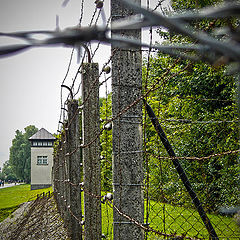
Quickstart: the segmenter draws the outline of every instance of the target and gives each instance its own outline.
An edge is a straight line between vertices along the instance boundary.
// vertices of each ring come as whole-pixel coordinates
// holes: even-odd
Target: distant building
[[[55,139],[55,137],[45,129],[41,128],[39,131],[29,138],[29,140],[31,143],[31,190],[39,189],[44,188],[50,187],[52,183],[51,180],[51,176],[53,161],[53,146]]]

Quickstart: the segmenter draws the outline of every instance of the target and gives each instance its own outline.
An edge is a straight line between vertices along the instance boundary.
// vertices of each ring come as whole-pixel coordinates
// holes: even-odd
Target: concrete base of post
[[[51,184],[32,184],[31,186],[31,190],[35,190],[40,189],[48,188],[52,186]]]

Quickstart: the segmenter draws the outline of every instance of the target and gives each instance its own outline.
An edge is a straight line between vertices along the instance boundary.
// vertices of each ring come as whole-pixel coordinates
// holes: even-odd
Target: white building
[[[53,135],[43,128],[42,127],[39,131],[29,138],[29,140],[31,143],[31,190],[39,189],[44,188],[50,187],[52,184],[51,176],[53,161],[53,146],[55,139]]]

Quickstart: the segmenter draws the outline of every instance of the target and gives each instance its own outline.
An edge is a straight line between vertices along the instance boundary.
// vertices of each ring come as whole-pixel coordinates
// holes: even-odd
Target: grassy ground
[[[149,210],[149,215],[148,222],[150,223],[150,227],[154,229],[168,234],[175,233],[178,235],[185,234],[191,237],[196,237],[205,239],[209,239],[208,233],[201,220],[196,210],[189,208],[179,207],[168,204],[158,203],[151,200]],[[30,190],[30,185],[20,185],[8,188],[0,189],[0,222],[12,213],[18,206],[20,204],[34,198],[39,193],[51,191],[53,190],[50,188],[38,190]],[[208,216],[220,239],[240,239],[240,230],[232,217],[227,217],[218,215],[208,214]],[[102,204],[102,230],[106,237],[106,239],[112,239],[113,225],[113,217],[112,208],[106,204]],[[148,235],[148,240],[158,239],[162,238],[158,237],[150,232]]]
[[[189,208],[179,207],[168,204],[158,203],[151,200],[150,205],[148,222],[150,223],[150,227],[161,232],[169,234],[186,235],[190,237],[195,237],[205,239],[209,239],[208,233],[197,211],[193,209]],[[232,217],[220,216],[222,215],[207,214],[216,232],[220,239],[226,239],[228,240],[235,239],[233,240],[240,239],[240,229]],[[103,227],[103,232],[107,237],[107,239],[112,239],[112,215],[112,209],[108,206],[105,203],[102,207],[102,213],[103,219],[102,223]],[[161,239],[161,237],[153,233],[149,232],[148,236],[148,240]],[[145,218],[146,220],[146,213]]]
[[[26,202],[30,200],[33,200],[36,195],[41,193],[44,192],[52,191],[52,188],[41,189],[37,190],[31,190],[29,184],[22,184],[24,185],[19,185],[11,187],[5,188],[0,189],[0,222],[4,220],[7,217],[14,211],[15,211],[20,204]]]
[[[19,206],[13,206],[15,207],[4,208],[0,209],[0,222],[1,222],[14,212],[18,207]]]

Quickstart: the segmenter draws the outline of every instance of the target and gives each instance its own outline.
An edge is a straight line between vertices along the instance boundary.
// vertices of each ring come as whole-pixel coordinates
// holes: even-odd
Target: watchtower
[[[53,162],[53,145],[56,138],[44,128],[41,128],[39,131],[29,138],[29,140],[31,143],[31,190],[39,189],[44,188],[50,187],[52,185],[51,174]]]

